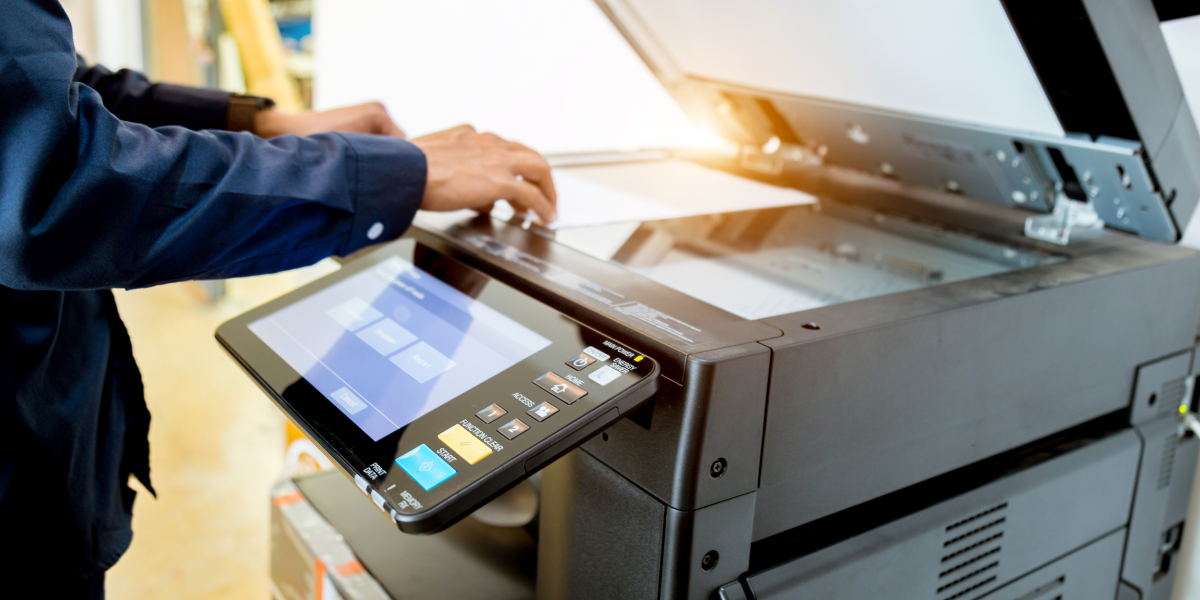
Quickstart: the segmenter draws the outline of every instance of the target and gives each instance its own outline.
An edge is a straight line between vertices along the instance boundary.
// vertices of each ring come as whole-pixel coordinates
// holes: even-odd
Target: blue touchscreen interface
[[[253,332],[375,441],[385,436],[549,345],[551,341],[396,256],[254,322],[249,327]]]

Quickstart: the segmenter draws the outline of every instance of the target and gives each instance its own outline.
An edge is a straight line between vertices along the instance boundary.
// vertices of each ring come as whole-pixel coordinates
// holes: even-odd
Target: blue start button
[[[395,461],[402,469],[427,491],[432,489],[450,477],[456,474],[456,470],[424,444],[422,444],[398,458]]]

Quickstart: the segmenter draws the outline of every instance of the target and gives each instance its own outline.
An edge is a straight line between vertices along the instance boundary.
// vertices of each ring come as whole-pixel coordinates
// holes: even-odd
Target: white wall
[[[314,104],[321,109],[375,100],[383,101],[393,117],[410,135],[419,135],[465,123],[519,140],[545,153],[674,146],[706,140],[591,0],[316,0],[314,7],[315,70]]]
[[[72,24],[76,51],[85,57],[89,62],[102,64],[114,71],[124,68],[139,70],[144,69],[144,55],[142,39],[142,8],[140,0],[60,0]]]
[[[1164,23],[1162,27],[1172,58],[1180,77],[1193,118],[1200,122],[1200,16],[1178,19]],[[1200,219],[1193,219],[1184,239],[1184,243],[1193,247],[1200,248]],[[1200,598],[1200,586],[1196,591],[1196,598]],[[1200,170],[1200,164],[1195,167]]]

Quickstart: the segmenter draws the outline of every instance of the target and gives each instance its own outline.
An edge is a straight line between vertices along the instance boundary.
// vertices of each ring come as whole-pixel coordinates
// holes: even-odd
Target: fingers
[[[381,118],[378,128],[379,128],[379,133],[383,135],[407,139],[405,132],[385,113]]]
[[[406,138],[404,133],[391,118],[383,104],[378,102],[373,102],[349,108],[357,116],[364,120],[363,132],[372,134]]]
[[[535,213],[542,222],[549,223],[556,219],[556,193],[549,165],[541,155],[522,145],[511,142],[490,133],[478,133],[471,125],[461,125],[441,132],[415,138],[411,141],[426,155],[427,171],[426,184],[422,207],[428,210],[449,210],[488,207],[498,198],[506,198],[517,211]]]
[[[518,211],[534,211],[543,223],[552,223],[556,218],[556,212],[553,204],[543,193],[539,186],[524,180],[513,179],[509,186],[508,199]]]
[[[556,206],[557,196],[553,180],[551,168],[546,160],[539,154],[521,145],[522,149],[514,154],[512,168],[513,174],[521,177],[525,180],[537,185],[541,190],[542,194],[549,200],[551,204]]]
[[[391,119],[385,116],[375,118],[371,133],[382,135],[402,138],[406,140],[406,136],[402,129],[394,123]]]

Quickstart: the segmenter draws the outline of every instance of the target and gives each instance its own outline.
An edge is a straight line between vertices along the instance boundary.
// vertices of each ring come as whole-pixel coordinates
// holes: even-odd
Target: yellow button
[[[491,453],[492,449],[485,444],[460,425],[456,424],[437,436],[446,446],[462,457],[470,464],[474,464]]]

